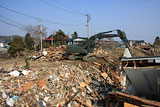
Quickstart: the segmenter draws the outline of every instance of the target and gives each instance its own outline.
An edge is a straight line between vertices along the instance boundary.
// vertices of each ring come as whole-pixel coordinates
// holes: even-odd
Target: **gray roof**
[[[0,43],[4,43],[11,42],[16,35],[12,35],[14,36],[0,36]]]

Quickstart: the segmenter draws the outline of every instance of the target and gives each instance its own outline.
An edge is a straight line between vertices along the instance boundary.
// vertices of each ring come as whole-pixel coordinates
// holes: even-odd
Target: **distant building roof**
[[[135,43],[144,43],[146,41],[142,40],[136,40]]]
[[[5,41],[0,39],[0,43],[5,43]]]
[[[136,43],[144,43],[146,41],[142,40],[130,40],[128,41],[132,41]]]
[[[56,40],[56,35],[53,34],[48,37],[49,38],[44,39],[44,41],[49,40]],[[62,38],[65,39],[65,40],[70,38],[67,36],[66,36]]]
[[[75,42],[82,41],[86,41],[86,39],[79,38],[72,40]]]
[[[0,43],[6,43],[11,42],[16,35],[12,35],[14,36],[0,36]]]

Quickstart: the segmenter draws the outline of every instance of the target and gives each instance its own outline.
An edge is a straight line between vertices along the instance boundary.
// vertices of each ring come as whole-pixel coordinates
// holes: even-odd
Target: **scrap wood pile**
[[[131,51],[133,55],[133,57],[137,57],[152,56],[160,56],[160,46],[156,46],[149,44],[148,44],[144,46],[142,45],[134,46],[130,47]],[[119,56],[121,55],[122,57],[124,53],[124,49],[123,47],[121,48],[113,46],[115,48],[108,48],[106,45],[106,47],[102,49],[102,47],[95,48],[93,54],[98,55],[110,55],[114,54],[114,56],[118,55]]]
[[[134,106],[139,107],[160,107],[160,102],[155,101],[151,100],[149,100],[135,96],[126,94],[121,92],[115,91],[117,92],[109,92],[105,99],[106,103],[107,102],[109,103],[105,105],[109,105],[114,104],[114,102],[113,100],[117,100],[119,102],[124,102],[124,105],[121,106],[130,107],[136,107]],[[112,100],[113,102],[109,102],[110,98],[112,98]]]
[[[145,46],[136,46],[132,47],[132,50],[134,54],[134,56],[138,57],[151,56],[160,56],[160,47],[159,46],[147,45]]]
[[[3,48],[1,48],[0,51],[0,58],[8,58],[9,56],[7,49]]]
[[[111,56],[116,57],[118,57],[116,56],[121,57],[123,56],[123,53],[124,49],[118,49],[118,48],[114,50],[108,49],[102,49],[102,47],[97,47],[99,48],[94,48],[93,53],[89,53],[88,55],[84,56],[84,57],[88,56],[86,57],[92,56],[96,56],[98,59],[99,57],[102,58],[108,56],[113,57]],[[119,58],[119,60],[118,63],[120,60]],[[122,50],[123,50],[123,51],[122,52]]]
[[[30,59],[37,60],[46,61],[50,61],[59,60],[63,59],[62,56],[66,51],[66,46],[64,45],[57,47],[50,47],[42,51],[40,51],[36,53],[31,56],[30,55]]]
[[[95,48],[93,52],[95,54],[106,54],[110,51],[109,50],[105,50],[100,47],[96,48]]]
[[[121,90],[122,86],[120,84],[121,80],[120,75],[120,71],[117,64],[119,62],[117,57],[108,57],[110,56],[100,59],[95,62],[81,62],[74,64],[68,64],[64,63],[62,64],[57,62],[57,66],[49,68],[42,68],[41,71],[31,70],[26,70],[21,68],[17,69],[0,69],[0,96],[1,100],[0,101],[0,105],[18,106],[35,107],[39,106],[44,107],[42,106],[57,107],[64,106],[75,107],[86,106],[90,107],[95,106],[104,105],[104,102],[99,102],[106,96],[107,92],[113,90],[113,89],[117,90]],[[112,60],[115,59],[116,61]]]

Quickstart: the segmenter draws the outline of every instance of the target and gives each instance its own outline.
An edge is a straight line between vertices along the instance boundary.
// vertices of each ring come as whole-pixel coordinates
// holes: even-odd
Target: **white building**
[[[4,43],[0,43],[0,46],[1,48],[4,47]]]

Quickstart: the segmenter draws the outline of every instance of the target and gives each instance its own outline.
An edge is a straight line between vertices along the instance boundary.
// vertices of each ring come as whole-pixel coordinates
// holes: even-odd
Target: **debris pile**
[[[0,58],[4,58],[4,59],[9,57],[9,55],[7,49],[8,48],[0,48]]]
[[[98,59],[93,61],[87,62],[83,62],[79,60],[75,61],[67,61],[65,60],[60,62],[59,60],[63,59],[62,55],[66,52],[66,46],[61,46],[56,48],[52,47],[46,49],[42,51],[36,53],[30,57],[32,60],[41,61],[52,61],[54,66],[48,67],[41,67],[41,70],[33,70],[31,67],[31,70],[24,69],[23,67],[7,69],[0,68],[0,105],[17,106],[24,106],[28,107],[41,106],[41,107],[48,106],[52,106],[56,107],[67,106],[71,107],[73,106],[80,107],[104,106],[106,102],[104,101],[106,97],[108,92],[121,91],[126,89],[126,77],[121,69],[120,64],[121,66],[120,59],[123,55],[123,48],[115,48],[116,51],[110,50],[105,50],[101,48],[95,49],[93,54],[97,55]],[[134,48],[135,56],[146,56],[154,54],[157,55],[159,54],[159,48],[150,46],[147,47],[141,46]]]
[[[108,57],[100,59],[95,62],[82,62],[71,64],[67,64],[65,63],[61,64],[57,62],[57,66],[55,67],[47,68],[45,67],[41,69],[41,71],[32,70],[16,69],[11,69],[7,70],[3,69],[0,70],[0,84],[1,90],[0,95],[2,100],[0,102],[1,105],[18,106],[42,106],[40,107],[47,106],[78,106],[76,107],[82,106],[86,106],[90,107],[92,106],[105,105],[101,102],[98,102],[105,98],[108,91],[115,90],[122,90],[122,86],[119,84],[123,81],[120,77],[120,71],[117,65],[119,62],[117,57]],[[112,58],[116,59],[118,62],[112,60]]]
[[[119,103],[118,107],[119,106],[130,107],[160,107],[160,102],[149,100],[141,98],[136,96],[130,95],[120,92],[116,91],[118,92],[109,92],[105,99],[106,103],[107,102],[109,103],[105,105],[110,107],[110,105],[117,105],[113,103],[115,101],[113,100],[118,100],[118,102],[125,102],[123,103]],[[111,99],[109,98],[112,98],[112,102],[108,101]]]
[[[131,47],[134,55],[135,57],[139,57],[150,56],[160,56],[160,47],[159,46],[147,45],[145,46],[135,46]]]
[[[52,61],[59,60],[63,59],[62,56],[66,51],[66,46],[64,45],[57,47],[50,47],[42,51],[40,51],[31,56],[30,55],[30,59],[36,60],[47,61]]]
[[[152,56],[160,56],[160,46],[156,46],[150,45],[149,44],[145,46],[142,45],[138,46],[134,46],[130,47],[131,51],[133,55],[133,57],[137,57]],[[100,46],[99,48],[95,48],[93,53],[92,54],[99,56],[104,55],[102,56],[110,55],[119,56],[123,56],[124,50],[124,48],[114,47],[113,49],[109,48],[106,47],[106,49],[102,49]]]

